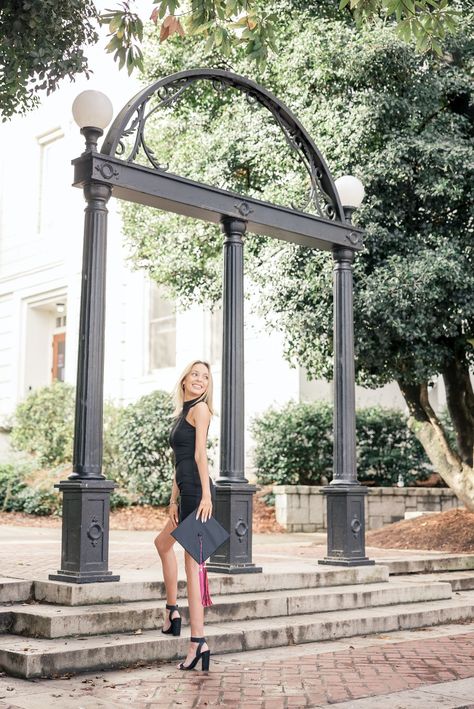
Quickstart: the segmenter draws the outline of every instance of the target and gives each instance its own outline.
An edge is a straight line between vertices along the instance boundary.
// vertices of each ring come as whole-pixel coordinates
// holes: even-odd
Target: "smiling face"
[[[183,379],[184,389],[184,399],[187,400],[196,398],[202,395],[207,391],[209,383],[209,372],[207,367],[201,363],[195,363],[188,375]]]

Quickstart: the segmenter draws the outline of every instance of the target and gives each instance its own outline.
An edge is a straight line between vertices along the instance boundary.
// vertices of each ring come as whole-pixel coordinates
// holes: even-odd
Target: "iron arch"
[[[170,106],[180,100],[187,89],[200,81],[209,81],[216,90],[236,89],[244,94],[249,103],[258,102],[270,112],[281,129],[287,142],[304,166],[308,173],[311,187],[310,199],[316,212],[320,217],[338,222],[345,222],[344,212],[332,177],[324,159],[306,129],[286,105],[270,92],[255,82],[243,76],[220,69],[192,69],[173,74],[157,81],[139,92],[123,107],[112,124],[102,145],[101,154],[133,163],[141,148],[153,169],[163,172],[168,168],[160,164],[147,144],[145,135],[147,119],[161,108]],[[133,145],[129,154],[125,158],[125,149],[124,138],[133,137]]]

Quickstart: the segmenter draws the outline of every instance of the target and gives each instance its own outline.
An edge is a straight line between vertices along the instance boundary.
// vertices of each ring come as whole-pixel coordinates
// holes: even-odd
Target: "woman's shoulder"
[[[198,401],[192,408],[192,410],[194,410],[195,415],[204,417],[205,416],[211,416],[211,413],[208,405],[207,402],[203,401]]]

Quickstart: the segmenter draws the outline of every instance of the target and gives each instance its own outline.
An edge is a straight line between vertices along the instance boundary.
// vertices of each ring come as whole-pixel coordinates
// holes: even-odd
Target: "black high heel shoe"
[[[171,623],[170,627],[166,630],[160,631],[165,634],[171,634],[174,636],[179,636],[181,629],[181,617],[176,618],[172,619],[171,616],[174,610],[178,610],[178,605],[166,604],[166,609],[170,611],[169,615],[169,619]]]
[[[179,668],[181,670],[192,670],[196,665],[198,661],[202,658],[202,671],[209,671],[210,659],[210,654],[211,654],[209,649],[201,653],[200,647],[205,643],[205,638],[191,637],[191,642],[195,642],[199,643],[198,647],[196,650],[196,656],[189,665],[185,666],[184,663],[180,663]]]

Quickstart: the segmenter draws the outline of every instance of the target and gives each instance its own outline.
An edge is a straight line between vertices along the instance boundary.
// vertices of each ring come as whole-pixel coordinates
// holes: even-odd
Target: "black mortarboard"
[[[212,515],[205,523],[200,518],[196,520],[197,507],[193,512],[186,517],[171,533],[171,534],[192,557],[200,564],[210,557],[230,536],[230,535]],[[201,541],[202,543],[202,558],[201,555]]]

